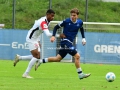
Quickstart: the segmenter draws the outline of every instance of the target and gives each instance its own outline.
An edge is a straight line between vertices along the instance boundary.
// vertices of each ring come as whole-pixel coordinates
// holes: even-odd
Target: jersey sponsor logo
[[[43,30],[48,28],[48,27],[46,22],[44,20],[41,24],[42,31]]]
[[[43,24],[43,28],[47,28],[48,26],[45,24]]]
[[[71,51],[72,50],[76,49],[74,47],[70,47]]]
[[[79,24],[76,25],[79,26]]]

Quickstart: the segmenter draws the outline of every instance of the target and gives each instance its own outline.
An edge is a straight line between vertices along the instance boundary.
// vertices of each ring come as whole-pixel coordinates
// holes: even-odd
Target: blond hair
[[[79,10],[76,8],[72,8],[74,9],[71,9],[70,13],[77,13],[75,14],[79,15]]]

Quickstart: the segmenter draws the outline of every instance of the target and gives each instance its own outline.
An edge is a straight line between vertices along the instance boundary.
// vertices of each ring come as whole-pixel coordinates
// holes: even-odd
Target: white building
[[[120,0],[103,0],[101,1],[110,2],[120,2]]]

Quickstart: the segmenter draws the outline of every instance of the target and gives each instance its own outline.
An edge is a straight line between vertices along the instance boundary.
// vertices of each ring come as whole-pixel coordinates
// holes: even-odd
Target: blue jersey
[[[70,20],[72,19],[68,18],[66,19],[59,24],[60,27],[63,27],[63,32],[66,37],[66,39],[70,40],[72,43],[75,38],[78,32],[78,30],[82,28],[83,30],[82,24],[83,26],[83,21],[79,19],[77,19],[75,23]],[[85,38],[84,35],[84,29],[81,33],[83,38]]]
[[[82,20],[78,19],[77,19],[75,23],[70,20],[72,19],[68,18],[66,19],[59,24],[54,27],[53,31],[53,35],[51,36],[55,36],[57,30],[61,27],[63,27],[63,33],[65,36],[65,38],[62,38],[61,36],[61,42],[60,43],[61,49],[59,50],[59,54],[63,59],[67,54],[68,53],[73,56],[77,53],[77,52],[74,46],[73,45],[73,41],[75,38],[77,34],[79,29],[80,29],[82,37],[83,38],[85,38],[84,33],[83,24]]]

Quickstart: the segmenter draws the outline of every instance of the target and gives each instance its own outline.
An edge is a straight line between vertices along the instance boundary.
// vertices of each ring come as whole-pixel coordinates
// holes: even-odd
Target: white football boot
[[[41,63],[39,62],[41,61],[37,61],[35,65],[35,72],[37,70]]]
[[[90,73],[88,74],[81,73],[80,75],[79,73],[79,79],[81,79],[89,77],[91,74]]]
[[[16,54],[13,65],[14,65],[14,68],[19,61],[19,59],[20,55]]]
[[[27,74],[23,74],[22,77],[25,78],[29,78],[30,79],[34,77],[32,77]]]

